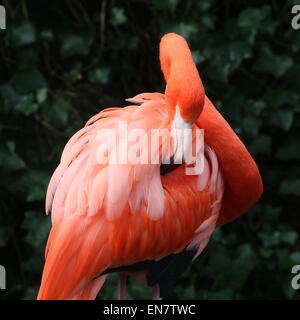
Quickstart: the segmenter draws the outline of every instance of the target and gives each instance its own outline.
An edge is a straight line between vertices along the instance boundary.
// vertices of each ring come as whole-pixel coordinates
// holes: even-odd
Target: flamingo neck
[[[165,92],[167,105],[170,119],[173,119],[176,111],[176,106],[179,106],[180,115],[185,123],[193,124],[202,112],[205,94],[202,82],[192,57],[192,55],[187,43],[181,36],[173,33],[169,33],[162,38],[160,45],[160,58],[161,66],[165,79],[167,83]]]
[[[206,96],[205,105],[203,111],[196,123],[198,127],[204,129],[204,135],[206,143],[215,151],[223,174],[225,185],[225,189],[220,216],[217,225],[222,225],[236,218],[248,210],[261,196],[263,189],[262,181],[256,164],[244,145],[226,121],[216,109]]]

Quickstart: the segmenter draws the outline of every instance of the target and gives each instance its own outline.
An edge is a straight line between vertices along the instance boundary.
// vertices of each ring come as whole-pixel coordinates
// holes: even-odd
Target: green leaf
[[[10,32],[9,34],[10,40],[13,46],[18,46],[27,45],[35,42],[36,40],[36,35],[35,28],[32,24],[31,22],[24,20],[19,24],[17,25],[12,28],[10,28]]]
[[[26,242],[32,246],[32,247],[41,251],[43,250],[46,240],[48,234],[50,229],[50,221],[49,217],[45,216],[43,213],[34,211],[29,211],[25,212],[25,218],[22,224],[22,228],[23,228],[27,230],[27,234],[25,238]]]
[[[38,104],[34,102],[34,97],[32,93],[29,94],[21,96],[19,100],[15,106],[15,110],[24,114],[27,116],[33,114],[38,108]]]
[[[118,8],[114,7],[112,10],[112,16],[110,20],[111,23],[116,26],[125,23],[127,20],[127,18],[124,12],[124,9],[122,8]]]
[[[21,158],[16,152],[15,150],[15,146],[14,142],[10,141],[5,141],[7,142],[1,142],[0,145],[0,168],[1,172],[7,173],[22,169],[26,166],[24,162]]]
[[[269,124],[273,125],[276,127],[280,128],[285,131],[289,131],[292,125],[294,117],[294,112],[291,110],[278,110],[270,116],[268,120]]]
[[[269,249],[268,249],[263,248],[259,249],[259,252],[262,257],[267,258],[267,259],[271,257],[274,252],[273,250]]]
[[[300,51],[300,40],[299,33],[294,31],[292,28],[286,32],[285,37],[286,40],[290,45],[292,52],[296,53]]]
[[[17,183],[13,186],[15,192],[21,192],[25,194],[27,202],[40,201],[44,201],[46,193],[47,187],[48,182],[49,184],[50,172],[32,168],[22,174],[19,178]]]
[[[210,0],[200,0],[202,1],[197,1],[197,5],[200,9],[202,11],[207,11],[213,4],[214,3]]]
[[[292,230],[287,230],[283,232],[282,231],[281,238],[282,236],[282,241],[290,245],[294,245],[298,237],[298,235],[296,231]]]
[[[174,32],[179,34],[185,38],[185,39],[189,39],[194,35],[196,35],[198,31],[198,27],[196,24],[192,23],[181,22],[179,23],[174,24],[167,22],[169,21],[164,21],[163,29],[163,33]]]
[[[201,17],[201,24],[208,30],[212,30],[216,27],[215,26],[216,17],[211,15],[207,15],[203,14]]]
[[[298,140],[295,139],[287,141],[287,143],[280,146],[277,152],[276,153],[276,158],[281,160],[300,159],[300,151],[299,153],[300,147],[300,143]]]
[[[192,56],[194,61],[196,65],[200,63],[201,60],[203,60],[199,51],[198,50],[194,51],[196,50],[192,51]]]
[[[18,100],[19,96],[19,95],[13,87],[9,84],[2,84],[0,87],[0,95],[2,99],[7,99],[14,102]]]
[[[249,44],[244,40],[234,41],[230,42],[230,45],[222,39],[220,39],[219,44],[212,47],[207,46],[203,53],[206,58],[211,58],[208,71],[209,76],[216,79],[220,80],[226,83],[230,74],[238,68],[241,64],[244,59],[247,59],[252,56],[252,50]],[[214,53],[218,52],[218,54]]]
[[[291,195],[300,196],[300,179],[287,179],[282,182],[280,186],[280,193],[285,194]]]
[[[269,106],[274,109],[283,106],[290,106],[295,108],[296,110],[299,105],[299,95],[295,92],[290,90],[276,89],[278,90],[273,90],[271,91],[267,94],[265,99]]]
[[[263,135],[259,135],[254,141],[252,145],[253,150],[261,154],[265,154],[267,155],[271,154],[271,146],[272,140],[269,136],[262,134]]]
[[[300,266],[300,253],[298,252],[293,252],[290,256],[292,261],[293,261],[294,264],[299,264]]]
[[[239,14],[238,21],[238,26],[242,28],[247,28],[256,29],[262,26],[262,22],[267,15],[268,8],[264,7],[265,8],[248,8],[244,10]]]
[[[263,231],[265,232],[260,232],[258,233],[258,237],[262,240],[263,244],[263,246],[265,249],[277,245],[281,242],[279,230],[275,230],[271,232]]]
[[[287,299],[292,299],[295,295],[297,291],[292,288],[291,283],[291,278],[289,273],[285,272],[285,273],[279,280],[281,287],[282,290],[284,294]],[[288,271],[288,269],[285,270]]]
[[[71,34],[66,34],[62,36],[61,37],[62,44],[61,47],[61,51],[62,55],[66,57],[74,55],[79,55],[84,56],[88,54],[89,52],[92,41],[92,38],[90,34],[78,34],[75,33]]]
[[[48,92],[47,88],[43,88],[38,90],[37,89],[36,98],[37,102],[40,104],[44,102],[47,98]]]
[[[204,299],[211,300],[230,300],[234,298],[234,290],[231,288],[226,288],[222,289],[213,291],[206,292],[204,296]]]
[[[255,62],[254,66],[254,70],[260,71],[261,72],[265,72],[273,74],[276,78],[280,78],[281,77],[291,68],[293,64],[293,60],[290,56],[284,55],[276,55],[273,53],[271,51],[268,47],[264,47],[261,51],[261,53],[259,59]]]
[[[35,185],[31,187],[27,197],[26,198],[27,201],[30,202],[37,201],[41,201],[45,199],[45,194],[46,186],[44,185]]]
[[[278,249],[276,252],[277,256],[278,264],[279,269],[281,270],[288,271],[290,274],[291,269],[294,264],[294,262],[292,258],[287,249]]]
[[[54,37],[53,33],[50,29],[46,29],[40,32],[40,36],[43,40],[48,41],[50,41],[54,39]]]
[[[297,0],[288,0],[287,2],[289,6],[291,6],[299,4],[299,1]]]
[[[0,86],[0,96],[2,100],[2,103],[0,103],[0,108],[1,112],[7,112],[11,111],[15,108],[15,104],[17,103],[20,98],[20,96],[14,88],[9,84],[4,84]]]
[[[158,0],[154,0],[153,2],[152,0],[152,5],[153,5],[155,9],[165,11],[175,11],[176,7],[178,6],[179,0],[163,0],[165,1]]]
[[[234,42],[230,45],[228,45],[228,56],[232,63],[235,62],[236,67],[232,68],[233,70],[240,65],[240,63],[243,59],[247,59],[251,57],[252,55],[252,50],[248,43],[243,40],[239,40],[241,41],[236,41]]]
[[[280,119],[283,130],[287,131],[291,128],[292,122],[293,124],[294,112],[291,110],[279,110],[278,115]]]
[[[105,84],[108,82],[109,74],[109,69],[108,67],[104,67],[102,68],[98,68],[94,70],[90,71],[88,75],[90,82],[95,83]]]
[[[260,100],[256,100],[258,101],[252,101],[251,105],[250,107],[253,113],[258,116],[259,115],[265,110],[267,106],[265,102]]]
[[[23,65],[22,65],[12,79],[11,82],[21,93],[26,93],[47,87],[47,83],[43,75],[35,66]]]
[[[267,220],[271,222],[277,222],[279,218],[281,212],[281,208],[277,207],[274,207],[268,204],[263,207],[264,217]]]
[[[235,278],[236,278],[235,281],[239,282],[233,286],[240,288],[247,278],[247,277],[255,265],[256,254],[252,248],[252,247],[250,243],[244,243],[238,247],[236,252],[237,256],[234,262],[236,271],[238,273]]]
[[[258,118],[251,116],[246,116],[243,121],[243,125],[245,132],[253,136],[257,136],[259,132],[259,130],[261,126],[261,120]]]
[[[69,111],[71,107],[69,101],[61,97],[58,97],[51,103],[47,101],[42,105],[42,114],[45,119],[46,120],[52,123],[57,124],[65,125],[68,121]]]

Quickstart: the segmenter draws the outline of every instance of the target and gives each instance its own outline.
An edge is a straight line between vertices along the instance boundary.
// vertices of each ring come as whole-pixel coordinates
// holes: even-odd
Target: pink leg
[[[152,300],[161,300],[160,293],[159,285],[157,284],[153,286],[152,296]]]
[[[119,294],[118,299],[121,300],[125,300],[126,290],[126,275],[123,273],[119,273]]]

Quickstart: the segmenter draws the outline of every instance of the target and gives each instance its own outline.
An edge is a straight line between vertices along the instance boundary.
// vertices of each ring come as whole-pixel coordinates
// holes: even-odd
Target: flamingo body
[[[154,286],[161,284],[154,272],[160,261],[166,262],[169,257],[188,256],[191,251],[190,260],[194,259],[202,252],[215,228],[232,220],[247,210],[259,197],[262,191],[262,183],[256,164],[240,140],[205,95],[201,80],[191,57],[190,51],[184,39],[174,34],[168,34],[161,40],[160,53],[161,64],[167,84],[165,95],[158,93],[145,93],[128,100],[135,104],[124,108],[105,109],[90,119],[84,128],[79,131],[69,140],[62,154],[61,161],[49,183],[46,200],[46,211],[52,214],[52,225],[46,249],[46,260],[38,299],[95,299],[111,269],[124,275],[133,275]],[[109,159],[114,155],[122,156],[124,150],[129,151],[129,158],[134,154],[133,142],[124,137],[125,129],[129,131],[143,129],[146,141],[140,143],[140,152],[148,159],[155,152],[161,153],[164,145],[171,140],[170,133],[174,125],[192,128],[191,145],[195,145],[195,129],[204,129],[205,148],[203,171],[199,174],[185,175],[186,165],[182,164],[165,173],[161,171],[162,163],[153,164],[137,163],[110,163]],[[116,134],[116,139],[106,145],[107,158],[99,164],[99,150],[104,146],[101,133],[111,130]],[[146,150],[153,129],[164,129],[158,150]],[[141,271],[130,267],[145,262],[145,269]],[[121,122],[126,123],[126,127],[120,127]]]

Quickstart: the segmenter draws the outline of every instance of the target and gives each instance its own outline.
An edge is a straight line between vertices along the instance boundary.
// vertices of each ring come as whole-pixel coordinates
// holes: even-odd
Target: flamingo
[[[152,287],[154,300],[167,294],[183,271],[201,254],[215,229],[235,219],[248,210],[261,197],[263,186],[257,165],[239,138],[205,94],[204,88],[186,40],[178,34],[170,33],[163,36],[160,42],[160,64],[166,83],[165,93],[143,93],[127,100],[133,104],[123,108],[107,108],[94,116],[67,143],[62,154],[61,161],[50,180],[46,197],[46,214],[51,213],[52,225],[45,252],[45,263],[37,299],[49,300],[56,299],[95,299],[106,279],[113,272],[119,273],[119,298],[124,300],[126,291],[126,276],[133,276],[141,283]],[[121,153],[127,151],[131,145],[126,144],[122,130],[118,133],[120,121],[126,122],[128,130],[141,129],[148,134],[154,128],[164,129],[158,149],[161,153],[163,144],[172,140],[174,151],[169,157],[170,163],[163,163],[161,156],[159,163],[109,163],[109,157],[121,145]],[[195,144],[195,129],[202,129],[204,133],[203,164],[201,172],[186,175],[186,170],[189,165],[188,158],[178,154],[179,143],[183,143],[186,150]],[[106,157],[102,163],[96,155],[103,143],[101,133],[105,128],[116,134],[116,140],[106,144]],[[176,132],[173,141],[169,133],[175,128],[193,130],[192,138],[184,140],[180,134]],[[145,141],[141,146],[143,152],[150,146]],[[182,164],[174,163],[181,158]]]

